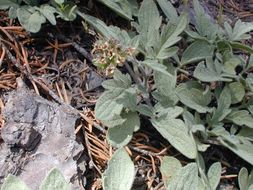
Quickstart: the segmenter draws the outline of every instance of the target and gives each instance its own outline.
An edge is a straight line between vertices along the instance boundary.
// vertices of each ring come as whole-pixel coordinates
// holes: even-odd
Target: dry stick
[[[90,143],[88,139],[87,135],[84,129],[83,127],[82,132],[83,130],[83,134],[85,138],[85,143],[88,153],[88,154],[90,158],[90,160],[89,164],[91,168],[92,166],[97,170],[101,177],[102,175],[102,173],[96,165],[93,160],[92,153],[91,155],[90,148]]]
[[[77,43],[69,39],[63,35],[59,34],[58,36],[57,34],[57,38],[64,41],[68,43],[71,43],[74,48],[81,54],[91,63],[92,63],[92,59],[93,59],[92,55],[88,52],[82,47]],[[50,36],[53,36],[53,34],[50,34]]]

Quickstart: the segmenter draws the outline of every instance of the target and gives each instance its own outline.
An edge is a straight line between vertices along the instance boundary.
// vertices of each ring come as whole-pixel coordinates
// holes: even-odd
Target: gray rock
[[[3,115],[6,122],[2,130],[2,137],[5,143],[0,149],[0,179],[2,184],[4,176],[5,177],[10,173],[18,176],[33,190],[37,190],[42,181],[50,170],[55,167],[59,169],[64,175],[67,181],[72,182],[72,189],[80,189],[79,184],[84,184],[85,182],[83,165],[87,165],[83,159],[81,163],[78,162],[83,152],[83,146],[76,141],[76,137],[74,131],[76,123],[79,117],[77,113],[67,105],[61,105],[49,101],[27,90],[21,80],[19,78],[17,91],[9,94],[8,99],[3,112]],[[81,174],[77,162],[82,165],[82,169]]]

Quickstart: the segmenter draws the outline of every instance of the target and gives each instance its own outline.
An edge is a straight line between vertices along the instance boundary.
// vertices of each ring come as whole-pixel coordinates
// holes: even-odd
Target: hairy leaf
[[[222,170],[221,165],[219,162],[215,162],[217,163],[212,164],[208,171],[208,174],[207,174],[210,185],[212,189],[212,190],[216,190],[217,187],[220,181],[221,174]]]
[[[164,115],[156,119],[152,119],[151,121],[152,123],[161,135],[170,142],[170,144],[187,157],[192,159],[196,158],[197,151],[195,142],[191,134],[190,133],[188,128],[182,120],[178,119],[170,118],[169,115]]]
[[[70,190],[70,184],[66,182],[66,181],[63,175],[58,169],[54,168],[54,170],[53,168],[42,182],[41,187],[40,185],[40,190]]]
[[[210,103],[211,99],[211,92],[209,91],[205,92],[198,88],[196,88],[190,85],[190,83],[183,83],[179,85],[176,90],[177,95],[182,103],[191,108],[194,109],[200,113],[205,113],[211,111],[211,110],[207,105]]]
[[[198,168],[196,163],[190,163],[182,168],[177,172],[175,176],[173,176],[168,186],[167,185],[167,190],[190,190],[197,189],[198,185]]]
[[[168,185],[174,175],[176,175],[176,174],[182,167],[182,166],[179,160],[174,157],[169,156],[165,156],[162,161],[161,164],[160,170],[162,174],[162,176],[165,186],[169,186]]]
[[[194,42],[189,46],[187,48],[183,53],[181,63],[182,64],[184,65],[199,61],[204,59],[212,57],[214,52],[214,46],[205,41],[201,40],[198,40]]]
[[[124,146],[127,145],[132,138],[133,132],[140,127],[140,119],[137,113],[135,112],[127,112],[129,113],[124,113],[122,116],[123,119],[125,119],[125,122],[118,126],[112,127],[114,128],[109,128],[107,136],[109,143],[113,146],[119,148]]]
[[[240,126],[243,126],[244,125],[248,127],[253,128],[253,118],[251,114],[246,110],[240,110],[236,111],[232,111],[226,118],[228,120]]]
[[[103,174],[102,178],[103,182],[103,189],[108,190],[130,190],[132,186],[134,179],[135,176],[134,165],[126,151],[122,148],[121,148],[114,153],[111,159],[108,164],[108,168],[106,170]]]
[[[1,190],[29,190],[29,189],[24,182],[17,177],[13,175],[9,174],[4,181],[3,186],[2,184]]]
[[[228,85],[231,93],[231,98],[232,104],[235,104],[241,102],[245,95],[245,90],[243,85],[239,82],[235,82],[231,83]]]

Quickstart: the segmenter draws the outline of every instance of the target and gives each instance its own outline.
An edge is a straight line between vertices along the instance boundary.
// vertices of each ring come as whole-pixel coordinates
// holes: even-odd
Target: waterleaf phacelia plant
[[[97,102],[95,108],[95,115],[108,129],[107,138],[109,143],[115,147],[121,148],[129,143],[134,132],[140,128],[140,117],[148,118],[155,129],[175,148],[185,156],[195,161],[183,167],[179,163],[176,171],[171,174],[170,179],[165,182],[167,189],[175,190],[186,189],[206,189],[215,190],[219,183],[221,172],[221,166],[218,162],[211,166],[207,173],[201,154],[214,144],[226,147],[253,166],[253,96],[253,76],[250,72],[252,68],[253,61],[252,57],[253,49],[245,44],[243,40],[249,39],[249,32],[253,30],[253,23],[245,23],[239,20],[233,27],[226,23],[222,26],[218,25],[204,10],[197,0],[193,0],[195,26],[190,25],[186,11],[179,15],[168,0],[158,0],[157,4],[152,0],[144,0],[140,6],[136,21],[132,21],[132,25],[135,29],[135,34],[127,35],[127,32],[100,22],[93,24],[96,29],[104,35],[104,40],[109,43],[112,39],[121,42],[121,48],[133,46],[140,56],[127,54],[125,64],[119,64],[124,66],[126,71],[115,70],[113,77],[101,85],[106,89]],[[188,45],[180,53],[177,45],[181,42]],[[157,6],[161,8],[166,18],[162,18]],[[187,81],[179,80],[182,75],[191,79]],[[165,181],[168,173],[161,168]],[[110,60],[104,64],[102,65],[110,65]],[[99,60],[96,56],[96,66]]]

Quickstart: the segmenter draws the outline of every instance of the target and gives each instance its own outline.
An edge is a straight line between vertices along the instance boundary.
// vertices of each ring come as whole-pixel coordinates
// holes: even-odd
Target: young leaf
[[[167,190],[190,190],[197,189],[198,185],[198,168],[196,163],[191,163],[183,167],[177,172],[175,176],[173,176],[168,186],[167,185]]]
[[[205,41],[201,40],[198,40],[194,42],[189,46],[187,48],[183,53],[181,63],[182,64],[184,65],[199,61],[204,59],[212,57],[214,52],[214,46]]]
[[[238,176],[238,181],[240,189],[241,190],[248,190],[249,186],[248,181],[248,171],[247,169],[243,167],[242,169],[241,167],[241,169]]]
[[[53,7],[46,4],[44,5],[42,5],[39,10],[41,13],[42,14],[43,14],[52,25],[56,25],[56,21],[55,16],[54,14],[56,13],[56,9]]]
[[[236,110],[238,111],[233,111],[225,118],[228,120],[240,126],[243,126],[244,125],[248,127],[253,128],[253,118],[251,114],[246,110]]]
[[[2,184],[1,190],[29,190],[29,189],[24,182],[17,177],[13,175],[9,174],[4,181],[3,186]]]
[[[156,60],[146,59],[148,60],[141,61],[140,63],[154,70],[155,71],[157,71],[170,76],[171,75],[167,70],[166,66],[163,65]]]
[[[212,110],[206,106],[210,103],[211,99],[211,92],[209,91],[205,92],[198,88],[196,88],[189,83],[183,83],[179,85],[176,90],[177,95],[182,103],[191,108],[194,109],[200,113],[204,113],[209,112]]]
[[[228,85],[231,93],[232,103],[233,104],[235,104],[241,102],[245,95],[245,90],[243,85],[239,82],[235,82],[231,83]]]
[[[155,86],[157,90],[157,93],[161,95],[166,97],[172,101],[174,105],[178,102],[178,98],[175,91],[176,87],[176,83],[177,77],[176,79],[176,74],[174,75],[169,75],[158,72],[154,72],[154,76]]]
[[[165,139],[169,141],[172,146],[174,147],[184,155],[189,158],[192,159],[196,158],[197,153],[195,141],[190,133],[188,128],[182,120],[169,117],[169,115],[164,115],[158,118],[150,120],[156,129]]]
[[[169,156],[165,156],[162,161],[161,164],[160,170],[162,174],[163,181],[165,185],[165,187],[166,185],[167,187],[170,182],[173,176],[177,174],[176,173],[182,168],[182,166],[179,160],[174,157]]]
[[[171,3],[170,1],[166,0],[157,0],[158,3],[163,12],[169,20],[171,22],[174,24],[177,24],[178,23],[179,17],[177,13],[177,11]]]
[[[219,162],[217,162],[212,165],[211,166],[208,171],[208,174],[207,174],[210,185],[212,189],[212,190],[216,190],[217,187],[220,181],[221,174],[222,170],[221,165]]]
[[[102,178],[103,182],[103,189],[106,190],[130,190],[132,186],[134,179],[135,176],[134,165],[126,151],[122,148],[121,148],[114,153],[111,159],[108,164],[108,168],[106,170],[103,174]]]
[[[107,136],[107,138],[110,144],[115,147],[119,148],[124,146],[127,145],[132,138],[133,132],[140,127],[140,119],[137,113],[135,112],[127,112],[129,113],[124,113],[122,116],[122,118],[126,120],[125,122],[118,126],[112,127],[114,128],[109,128]]]
[[[216,60],[214,61],[210,59],[208,59],[207,58],[206,63],[202,62],[200,62],[197,66],[194,71],[194,77],[195,77],[200,80],[204,82],[225,81],[232,81],[232,79],[227,78],[223,77],[221,72],[222,68],[222,65]],[[220,68],[217,68],[218,67]]]
[[[40,190],[70,190],[70,184],[66,182],[66,181],[63,175],[58,169],[55,168],[51,170],[47,176],[42,182],[41,187],[40,185]]]
[[[227,29],[229,28],[227,27],[226,26],[227,32],[226,30],[229,40],[234,41],[239,41],[247,39],[249,39],[251,36],[248,34],[247,33],[253,30],[253,23],[251,23],[243,22],[239,19],[235,24],[232,31]]]
[[[222,121],[231,111],[231,109],[229,109],[231,104],[231,95],[230,91],[228,87],[225,87],[221,93],[218,100],[218,106],[216,110],[215,109],[213,113],[212,120],[211,118],[213,124],[216,124]]]
[[[99,1],[107,6],[114,11],[119,15],[124,18],[128,20],[132,20],[132,17],[134,10],[138,5],[136,1],[132,1],[130,2],[127,0],[116,1],[106,0],[99,0]]]

